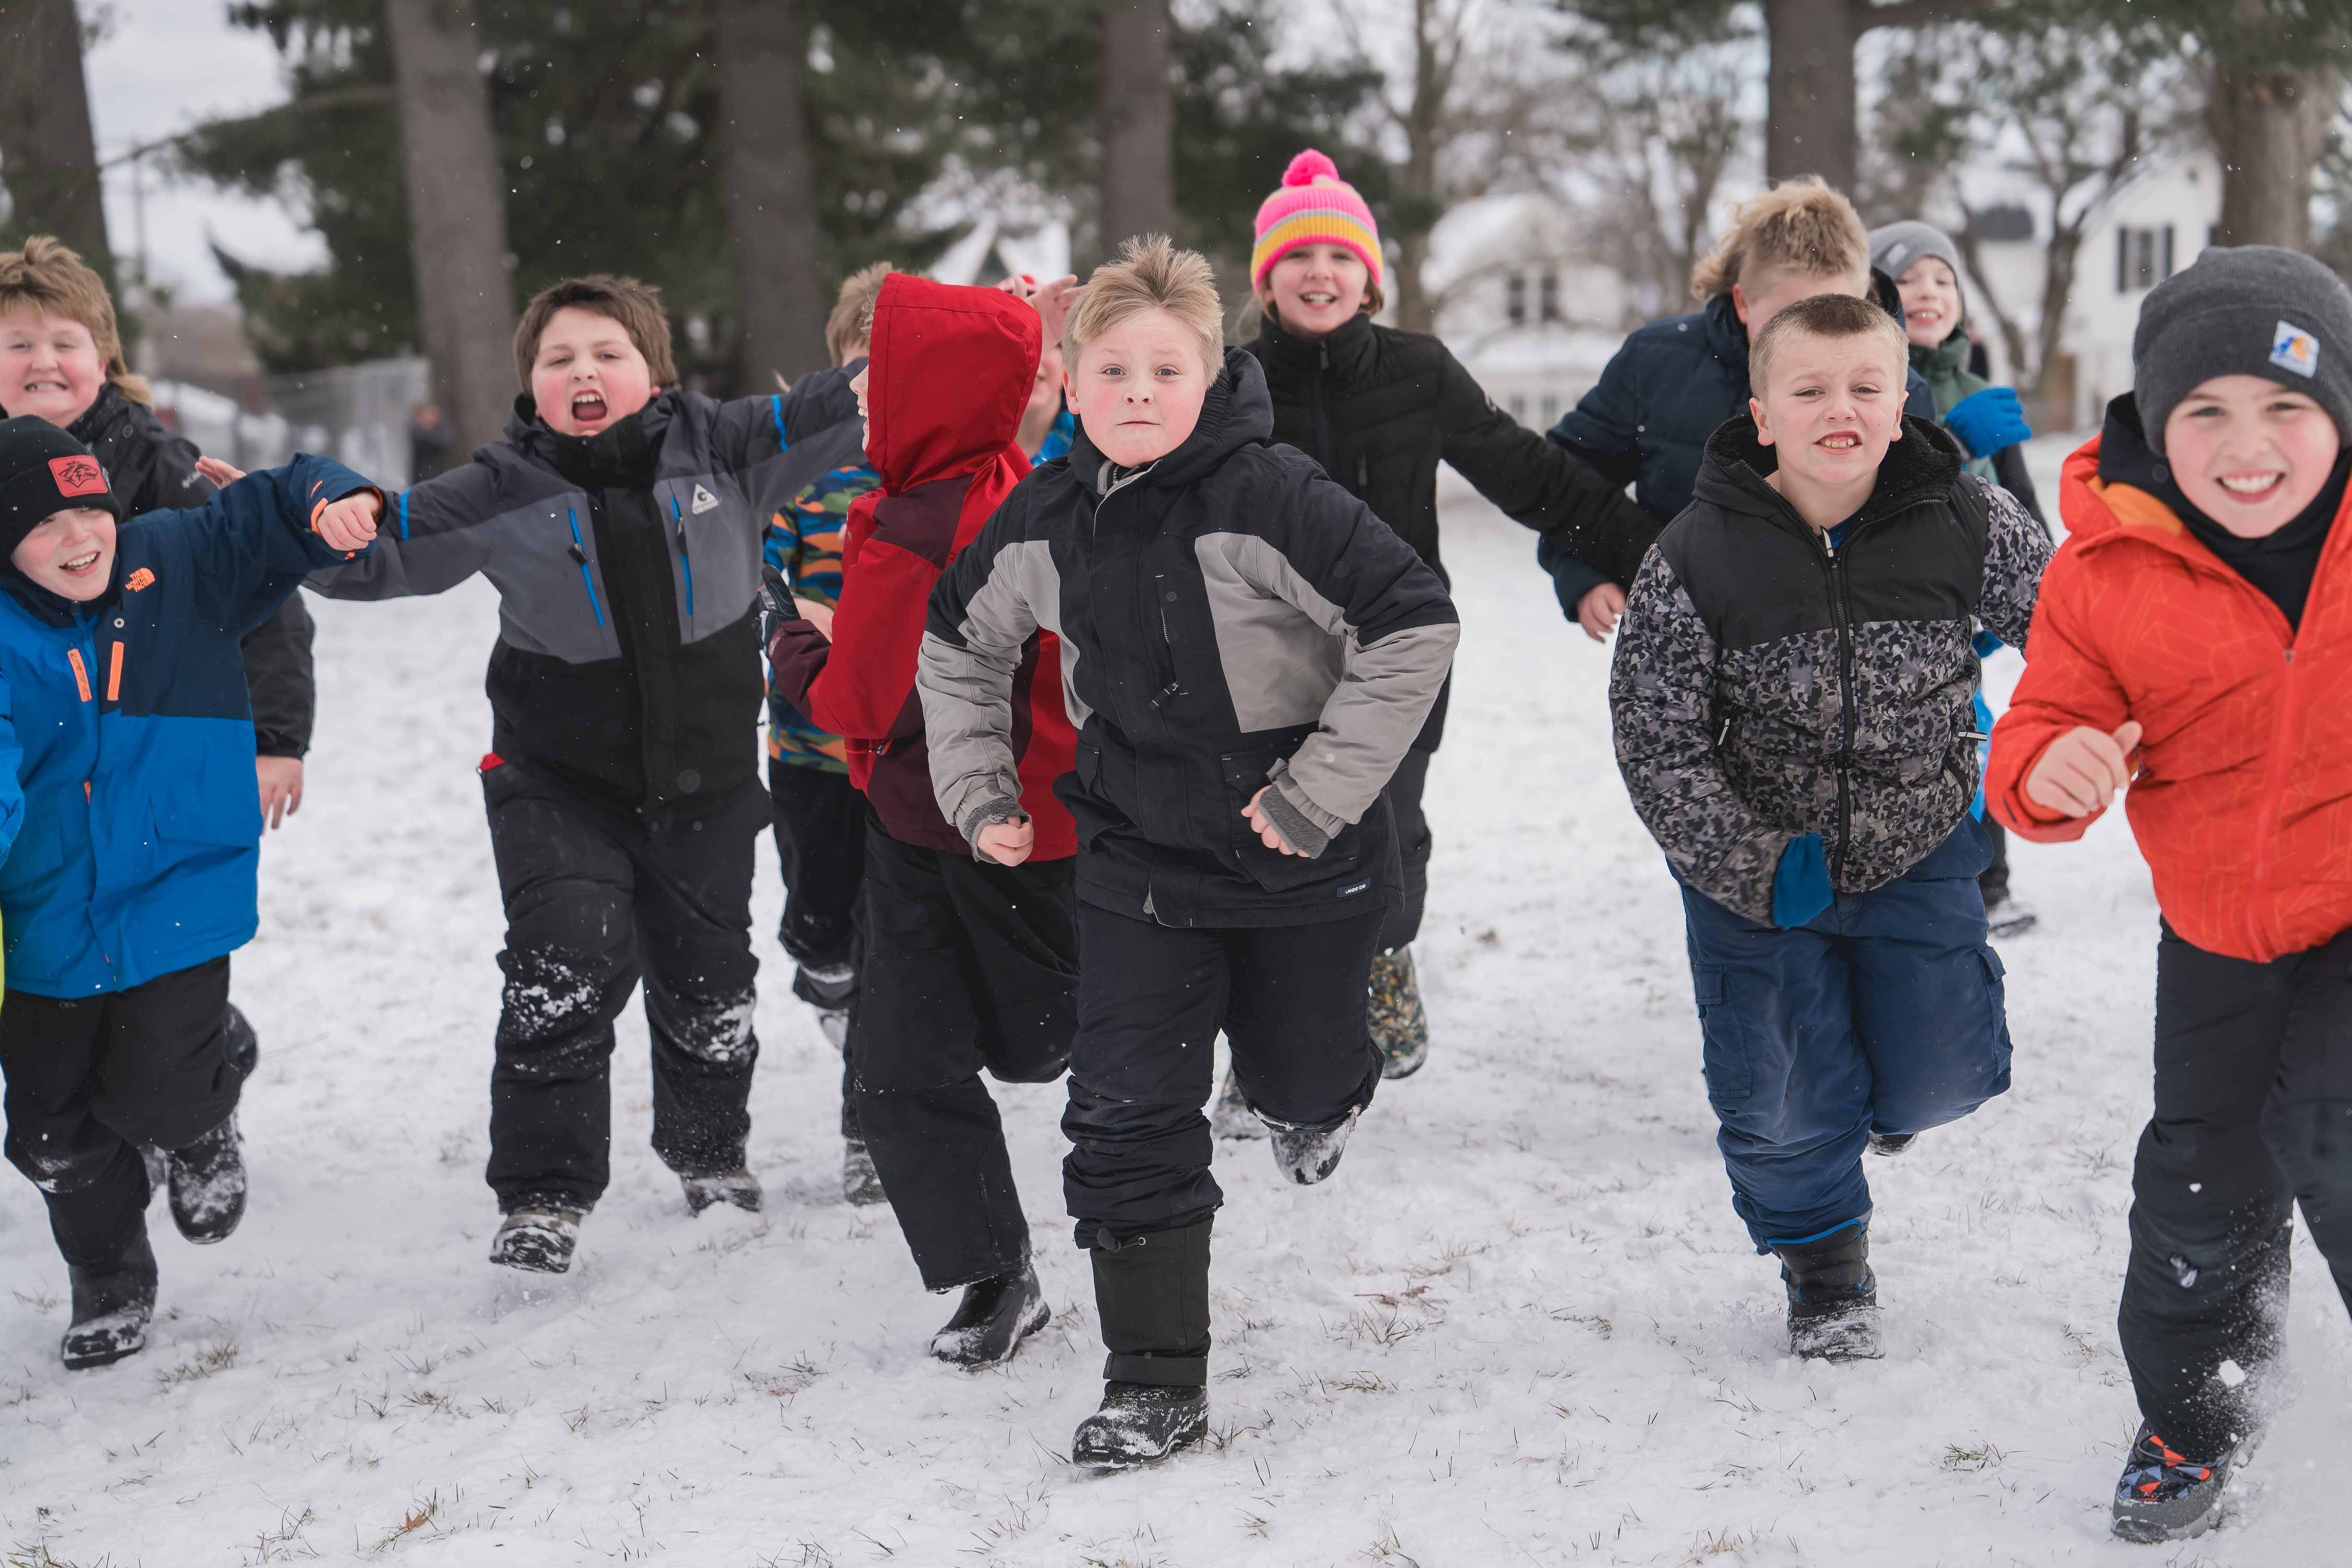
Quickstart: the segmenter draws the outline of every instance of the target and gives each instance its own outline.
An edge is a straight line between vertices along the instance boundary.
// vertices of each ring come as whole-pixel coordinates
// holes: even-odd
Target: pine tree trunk
[[[2222,246],[2269,245],[2310,253],[2314,239],[2311,212],[2314,172],[2323,151],[2336,98],[2336,78],[2332,70],[2262,73],[2221,62],[2209,79],[2206,121],[2223,167],[2222,203],[2216,240]]]
[[[792,0],[718,0],[716,11],[717,70],[722,128],[722,169],[741,330],[740,391],[750,395],[770,389],[776,374],[789,378],[826,365],[824,299],[812,162],[802,103],[800,75],[806,51]]]
[[[1851,193],[1855,184],[1858,166],[1854,51],[1863,25],[1858,13],[1867,0],[1764,0],[1769,50],[1766,173],[1774,182],[1809,174],[1819,175],[1835,189]]]
[[[1099,110],[1103,151],[1100,216],[1101,247],[1105,256],[1115,255],[1120,242],[1131,237],[1172,231],[1174,217],[1173,162],[1173,107],[1169,78],[1170,22],[1167,0],[1112,0],[1104,16]]]
[[[5,156],[5,182],[14,207],[14,225],[24,232],[51,235],[69,245],[103,273],[110,275],[111,266],[82,57],[79,25],[73,0],[0,0],[0,154]]]
[[[473,0],[386,0],[419,319],[436,392],[460,451],[499,439],[515,391],[512,339],[516,325],[504,205],[506,184],[493,131],[487,84],[477,62],[484,46]]]

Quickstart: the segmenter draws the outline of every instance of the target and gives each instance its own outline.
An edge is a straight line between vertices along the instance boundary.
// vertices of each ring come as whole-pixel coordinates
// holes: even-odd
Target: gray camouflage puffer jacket
[[[1619,634],[1610,686],[1617,755],[1634,805],[1684,882],[1738,914],[1769,925],[1778,862],[1792,838],[1820,833],[1836,891],[1864,893],[1899,878],[1943,841],[1971,806],[1980,778],[1972,621],[2021,647],[2052,544],[2009,493],[1964,473],[1958,447],[1939,426],[1906,417],[1869,499],[1835,548],[1765,481],[1778,459],[1743,416],[1710,437],[1691,505],[1665,531],[1637,577]]]

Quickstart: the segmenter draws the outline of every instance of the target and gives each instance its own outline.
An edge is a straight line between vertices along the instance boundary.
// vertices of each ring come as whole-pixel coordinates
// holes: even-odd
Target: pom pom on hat
[[[1376,219],[1358,192],[1339,177],[1336,163],[1325,153],[1310,148],[1294,156],[1285,172],[1282,187],[1265,199],[1256,216],[1251,272],[1254,289],[1280,258],[1300,245],[1328,244],[1346,247],[1364,262],[1375,285],[1382,279],[1383,261]]]
[[[1282,183],[1285,187],[1307,186],[1321,182],[1340,183],[1337,165],[1328,155],[1310,148],[1300,153],[1293,159],[1285,173]]]

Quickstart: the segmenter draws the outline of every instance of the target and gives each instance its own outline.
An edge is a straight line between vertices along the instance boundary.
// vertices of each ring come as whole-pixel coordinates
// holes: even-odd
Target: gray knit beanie
[[[2196,386],[2213,378],[2235,374],[2261,376],[2306,395],[2326,411],[2347,443],[2352,443],[2352,289],[2324,264],[2300,253],[2267,246],[2206,249],[2193,264],[2154,288],[2142,304],[2132,344],[2136,400],[2146,438],[2158,456],[2163,456],[2163,429],[2169,414]]]
[[[1922,258],[1933,257],[1941,259],[1950,268],[1957,281],[1963,274],[1957,247],[1946,233],[1922,221],[1905,220],[1871,230],[1866,239],[1873,264],[1897,279]]]

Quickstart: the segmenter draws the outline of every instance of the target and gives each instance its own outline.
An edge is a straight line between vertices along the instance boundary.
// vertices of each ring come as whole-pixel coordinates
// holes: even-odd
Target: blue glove
[[[1986,458],[2032,437],[2033,432],[2024,418],[2016,391],[2007,387],[1989,387],[1962,400],[1944,417],[1945,427],[1965,446],[1972,456]]]
[[[1832,906],[1833,900],[1822,836],[1812,833],[1790,841],[1778,866],[1773,890],[1772,922],[1777,928],[1786,930],[1804,925]]]

